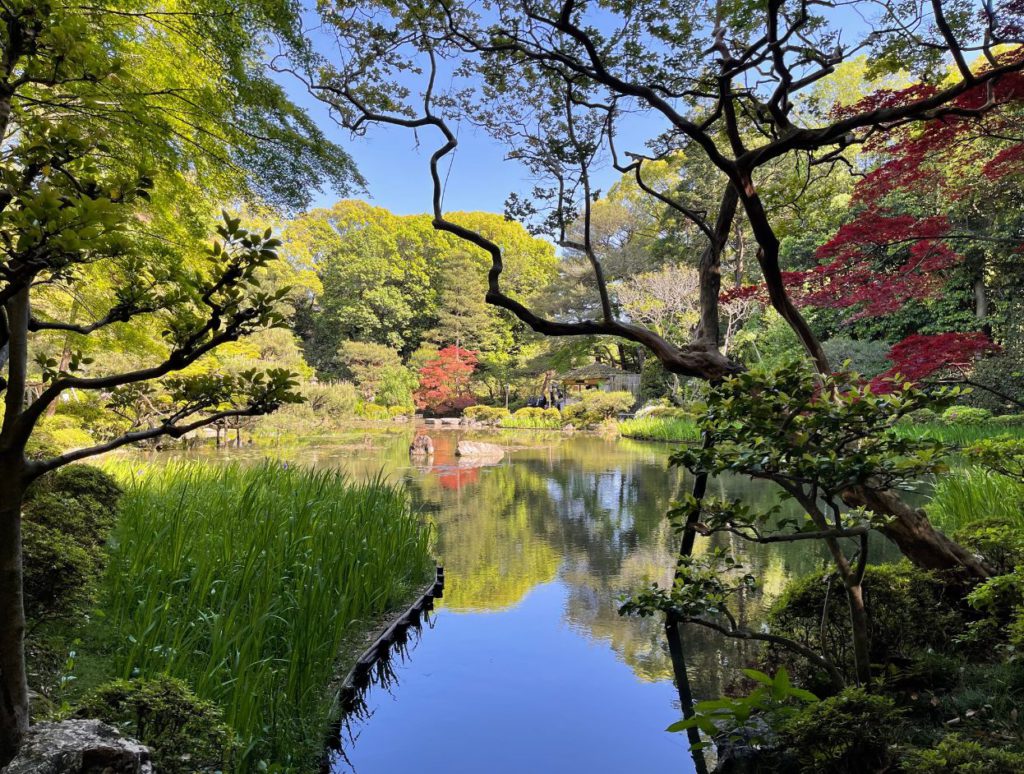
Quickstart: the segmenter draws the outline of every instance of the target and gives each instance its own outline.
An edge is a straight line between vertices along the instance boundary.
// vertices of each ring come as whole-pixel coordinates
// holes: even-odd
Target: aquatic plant
[[[406,491],[379,478],[360,484],[334,471],[314,471],[270,462],[252,467],[176,464],[139,470],[128,479],[107,578],[104,610],[113,639],[113,659],[122,678],[167,675],[185,680],[198,696],[222,707],[225,721],[240,738],[240,769],[251,770],[261,761],[288,767],[311,766],[322,749],[328,724],[337,709],[327,689],[345,638],[404,601],[430,576],[429,531],[411,511]]]

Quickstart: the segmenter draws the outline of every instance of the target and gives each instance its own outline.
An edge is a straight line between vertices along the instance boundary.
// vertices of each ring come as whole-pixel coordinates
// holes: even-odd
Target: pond
[[[525,431],[470,435],[473,439],[503,443],[510,451],[499,465],[472,467],[454,456],[456,442],[466,432],[432,431],[436,452],[431,465],[412,465],[407,454],[412,431],[393,433],[368,432],[347,437],[344,443],[268,452],[296,463],[343,468],[358,477],[383,473],[408,484],[416,509],[436,527],[436,557],[446,570],[446,588],[429,625],[395,667],[394,681],[368,689],[365,714],[349,720],[341,754],[332,761],[334,773],[441,772],[445,773],[551,771],[621,772],[632,771],[695,771],[686,737],[663,730],[682,716],[663,630],[656,619],[624,619],[616,613],[620,595],[650,581],[670,582],[677,541],[665,517],[671,502],[690,487],[689,474],[666,467],[670,446],[580,435],[566,436]],[[761,589],[740,602],[739,616],[749,619],[794,576],[823,566],[823,556],[799,543],[752,552],[744,545],[729,546],[761,582]],[[697,699],[722,695],[743,659],[740,647],[704,630],[687,630],[684,639],[692,690]],[[738,479],[714,481],[711,490],[768,506],[776,500],[767,485]],[[248,449],[217,454],[229,458],[264,456],[267,451]],[[697,550],[708,550],[708,540],[700,540]]]

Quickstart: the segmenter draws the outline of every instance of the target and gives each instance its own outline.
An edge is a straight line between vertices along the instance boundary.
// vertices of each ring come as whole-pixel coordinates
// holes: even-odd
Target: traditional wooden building
[[[627,372],[609,365],[597,363],[593,363],[572,370],[562,375],[561,380],[565,397],[570,401],[586,390],[596,389],[608,392],[617,391],[630,391],[639,402],[640,396],[640,374]]]

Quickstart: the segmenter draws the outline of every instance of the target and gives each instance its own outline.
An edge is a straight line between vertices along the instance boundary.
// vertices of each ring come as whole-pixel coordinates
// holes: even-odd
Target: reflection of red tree
[[[479,479],[480,467],[464,468],[455,467],[436,471],[438,474],[438,481],[443,488],[450,490],[459,490],[469,484],[475,483]]]

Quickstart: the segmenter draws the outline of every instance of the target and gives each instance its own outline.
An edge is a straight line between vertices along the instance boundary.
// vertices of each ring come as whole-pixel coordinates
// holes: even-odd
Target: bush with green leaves
[[[26,614],[32,620],[71,615],[83,609],[91,601],[106,560],[105,543],[116,521],[121,489],[110,475],[97,468],[85,465],[73,465],[55,471],[43,477],[32,486],[26,496],[24,508],[23,536],[25,600]]]
[[[212,702],[199,699],[183,681],[165,676],[146,679],[117,680],[99,687],[82,701],[76,712],[77,717],[97,718],[112,725],[151,748],[155,769],[166,774],[191,774],[195,772],[216,772],[232,770],[236,741],[231,729],[224,723],[222,711]]]
[[[581,429],[595,426],[606,420],[628,411],[632,408],[635,402],[635,398],[633,394],[627,391],[615,391],[589,390],[582,393],[578,401],[565,406],[562,411],[562,417],[569,424]]]
[[[563,425],[563,414],[556,408],[545,409],[534,407],[525,407],[517,410],[510,415],[501,417],[499,423],[501,427],[524,429],[561,429]]]
[[[783,497],[797,501],[802,515],[780,518],[777,508],[753,510],[742,502],[686,497],[674,512],[681,528],[706,534],[723,533],[761,544],[818,540],[829,550],[838,579],[836,591],[846,597],[856,678],[861,685],[870,682],[870,614],[865,603],[864,580],[868,562],[868,533],[877,527],[913,556],[927,547],[942,556],[957,550],[965,562],[978,562],[931,528],[916,510],[894,506],[893,490],[913,487],[920,478],[944,470],[944,446],[934,440],[909,438],[894,431],[894,426],[911,412],[951,402],[960,394],[956,389],[929,394],[908,385],[891,385],[891,391],[877,394],[854,373],[820,378],[801,363],[791,363],[771,371],[752,370],[726,380],[708,393],[708,409],[699,426],[708,443],[681,449],[670,457],[672,464],[685,467],[697,477],[736,473],[778,484]],[[860,508],[848,508],[850,501],[862,503]]]
[[[1024,532],[1011,520],[1003,518],[992,518],[970,523],[953,533],[953,537],[961,544],[984,557],[996,575],[1003,575],[1011,572],[1018,566],[1024,566]]]
[[[811,704],[779,725],[778,730],[782,748],[793,753],[799,774],[861,774],[886,770],[890,763],[890,745],[898,739],[902,718],[892,699],[881,695],[871,694],[860,688],[848,688],[834,696]]]
[[[872,378],[888,370],[892,364],[889,358],[890,344],[883,341],[866,339],[854,339],[844,336],[834,336],[821,343],[830,362],[839,367],[843,367],[861,374],[868,378]]]
[[[744,727],[756,716],[765,721],[770,729],[799,714],[802,705],[812,705],[819,701],[815,695],[794,685],[791,681],[785,668],[780,668],[773,676],[754,669],[743,669],[743,674],[757,685],[749,695],[701,701],[694,705],[692,715],[669,726],[667,730],[671,732],[687,731],[694,728],[698,729],[709,737],[727,736]],[[747,743],[758,744],[765,741],[755,736],[747,738]]]
[[[958,405],[949,407],[942,413],[941,417],[944,422],[951,424],[957,423],[970,425],[975,424],[980,424],[989,421],[992,417],[992,412],[984,408]]]
[[[1024,752],[985,746],[975,741],[956,734],[948,734],[938,744],[927,748],[910,748],[903,752],[900,762],[900,770],[907,774],[1007,774],[1024,771]]]
[[[863,581],[864,597],[870,623],[870,657],[873,664],[881,665],[904,660],[920,652],[948,647],[951,635],[963,622],[954,602],[947,599],[945,583],[933,574],[904,563],[892,565],[871,565],[866,568]],[[854,672],[850,615],[842,596],[841,582],[832,574],[815,573],[790,582],[768,612],[767,621],[771,631],[796,640],[825,656],[850,678]],[[826,677],[809,672],[801,662],[793,662],[793,668],[813,690],[818,689]]]
[[[989,651],[994,646],[1008,646],[1015,650],[1024,647],[1024,565],[1019,565],[1010,573],[993,577],[971,591],[967,598],[968,604],[982,616],[979,620],[972,622],[961,639],[964,643],[974,644]]]
[[[498,424],[503,418],[511,416],[507,408],[477,404],[466,408],[463,412],[463,416],[468,419],[486,424]]]
[[[981,359],[975,365],[970,381],[991,389],[975,388],[966,399],[970,405],[986,409],[997,414],[1021,412],[1021,402],[1024,402],[1024,344],[1017,342],[1000,352]]]

